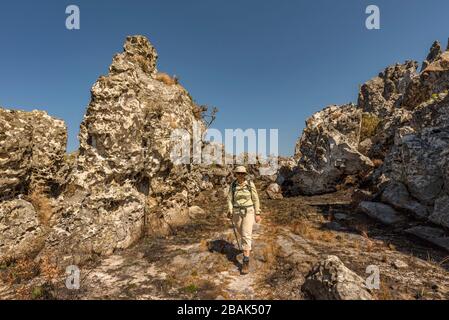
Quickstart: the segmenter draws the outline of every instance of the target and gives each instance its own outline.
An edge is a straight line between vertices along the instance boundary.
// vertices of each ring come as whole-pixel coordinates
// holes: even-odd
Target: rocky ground
[[[255,226],[255,241],[250,275],[241,275],[239,271],[241,256],[237,250],[230,222],[221,215],[225,209],[223,200],[211,194],[204,194],[195,201],[205,209],[194,217],[191,224],[177,230],[174,235],[161,238],[145,238],[131,248],[116,252],[105,259],[93,259],[81,267],[81,290],[66,290],[63,277],[46,288],[44,277],[39,276],[23,283],[8,283],[8,268],[2,268],[1,277],[0,298],[20,298],[21,294],[32,292],[39,298],[74,299],[290,299],[297,300],[317,298],[301,290],[308,274],[314,265],[329,255],[337,255],[345,265],[364,279],[368,277],[365,269],[372,264],[380,268],[380,289],[371,289],[373,299],[449,299],[449,260],[446,253],[392,228],[386,228],[362,214],[354,211],[351,206],[352,189],[321,196],[297,197],[274,200],[263,197],[264,218],[261,224]]]

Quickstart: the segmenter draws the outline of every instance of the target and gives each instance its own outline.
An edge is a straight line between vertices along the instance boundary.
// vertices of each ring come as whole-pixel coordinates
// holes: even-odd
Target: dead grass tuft
[[[374,295],[377,300],[393,300],[393,297],[389,285],[381,281],[379,290],[376,291]]]
[[[156,73],[155,79],[159,81],[164,83],[165,84],[170,86],[175,85],[179,83],[178,79],[176,77],[172,77],[169,75],[165,73],[158,73],[157,75]]]
[[[301,221],[295,224],[294,224],[292,229],[294,233],[295,233],[309,240],[318,240],[326,242],[331,242],[336,240],[336,236],[331,232],[326,230],[320,230],[305,222]]]
[[[38,217],[40,223],[44,225],[48,225],[52,216],[54,212],[51,202],[50,198],[40,189],[36,189],[31,192],[27,197],[27,199],[33,206],[37,213]]]

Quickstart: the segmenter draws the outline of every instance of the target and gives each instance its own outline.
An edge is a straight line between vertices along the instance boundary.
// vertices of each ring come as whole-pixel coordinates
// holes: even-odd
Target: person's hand
[[[255,221],[256,223],[260,223],[262,220],[261,216],[260,215],[256,215],[255,217]]]

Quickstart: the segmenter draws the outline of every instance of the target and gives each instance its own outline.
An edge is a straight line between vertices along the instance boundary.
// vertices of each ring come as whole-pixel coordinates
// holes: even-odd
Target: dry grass
[[[169,75],[165,73],[158,73],[155,77],[155,79],[159,81],[164,83],[165,84],[170,86],[175,85],[179,83],[178,79],[176,77],[172,77]]]
[[[320,230],[305,222],[301,221],[293,225],[292,230],[295,233],[301,236],[306,239],[311,240],[318,240],[326,242],[330,242],[335,241],[336,237],[332,232]]]
[[[449,256],[447,257],[445,257],[441,262],[440,260],[439,265],[443,266],[445,264],[449,263]]]
[[[52,216],[54,212],[51,202],[50,198],[40,189],[36,189],[27,196],[27,200],[32,204],[37,213],[38,217],[40,223],[44,225],[48,225]]]
[[[278,255],[279,251],[280,248],[271,241],[270,242],[270,243],[265,246],[262,251],[262,255],[266,263],[265,265],[267,268],[271,268],[271,264],[272,266],[277,260]]]
[[[381,281],[379,290],[376,291],[374,295],[377,300],[393,300],[393,298],[390,287],[385,282]]]

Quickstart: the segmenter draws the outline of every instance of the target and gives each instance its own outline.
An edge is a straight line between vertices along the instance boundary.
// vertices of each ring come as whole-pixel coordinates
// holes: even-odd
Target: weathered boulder
[[[382,203],[365,201],[363,201],[358,205],[358,210],[379,221],[386,225],[393,225],[402,221],[403,221],[403,217],[396,211],[391,207]]]
[[[432,213],[430,214],[429,219],[432,222],[439,225],[449,228],[449,195],[447,194],[443,194],[443,195],[436,199],[434,203],[434,208]]]
[[[270,184],[266,190],[266,192],[269,198],[272,199],[282,199],[283,197],[281,187],[276,183],[272,183],[274,184]]]
[[[426,128],[419,132],[407,134],[400,138],[393,148],[385,161],[384,172],[391,180],[403,183],[407,188],[411,196],[416,199],[421,203],[425,205],[433,206],[436,199],[442,196],[446,193],[445,188],[449,183],[447,175],[445,173],[448,163],[447,151],[449,147],[449,127],[445,128]]]
[[[357,150],[359,139],[360,126],[362,113],[353,105],[346,105],[341,107],[335,106],[329,107],[315,114],[307,120],[305,129],[300,139],[297,143],[296,150],[300,155],[298,165],[291,179],[300,192],[307,195],[331,192],[336,190],[336,185],[340,183],[345,176],[350,175],[356,175],[370,170],[374,166],[369,158],[363,155]]]
[[[86,261],[91,255],[111,255],[115,250],[129,247],[145,233],[145,196],[137,191],[130,183],[119,185],[113,183],[103,188],[89,193],[76,192],[70,197],[66,196],[59,199],[61,205],[57,217],[57,222],[46,240],[45,247],[41,254],[57,255],[63,261],[70,263],[78,263]]]
[[[192,206],[188,208],[188,211],[190,218],[195,218],[197,217],[205,214],[205,210],[198,206]]]
[[[405,232],[435,245],[449,251],[449,235],[447,235],[443,229],[426,226],[417,226],[409,229],[405,230]]]
[[[328,256],[314,266],[307,276],[301,289],[315,299],[320,300],[372,300],[373,298],[367,288],[363,279],[345,266],[341,260],[336,256]]]
[[[35,209],[32,204],[24,200],[18,199],[0,202],[0,261],[11,258],[15,259],[25,257],[31,254],[36,253],[42,248],[44,239],[44,228],[42,227]]]
[[[423,219],[428,217],[429,213],[427,207],[421,204],[415,200],[411,198],[409,193],[407,189],[403,184],[399,182],[389,184],[382,193],[381,200],[399,210],[404,210],[411,213],[417,217]]]
[[[64,164],[64,158],[66,150],[67,131],[63,121],[51,117],[44,111],[35,111],[29,112],[4,109],[0,108],[0,200],[11,198],[20,193],[27,193],[31,190],[41,188],[44,192],[57,191],[65,179]]]

